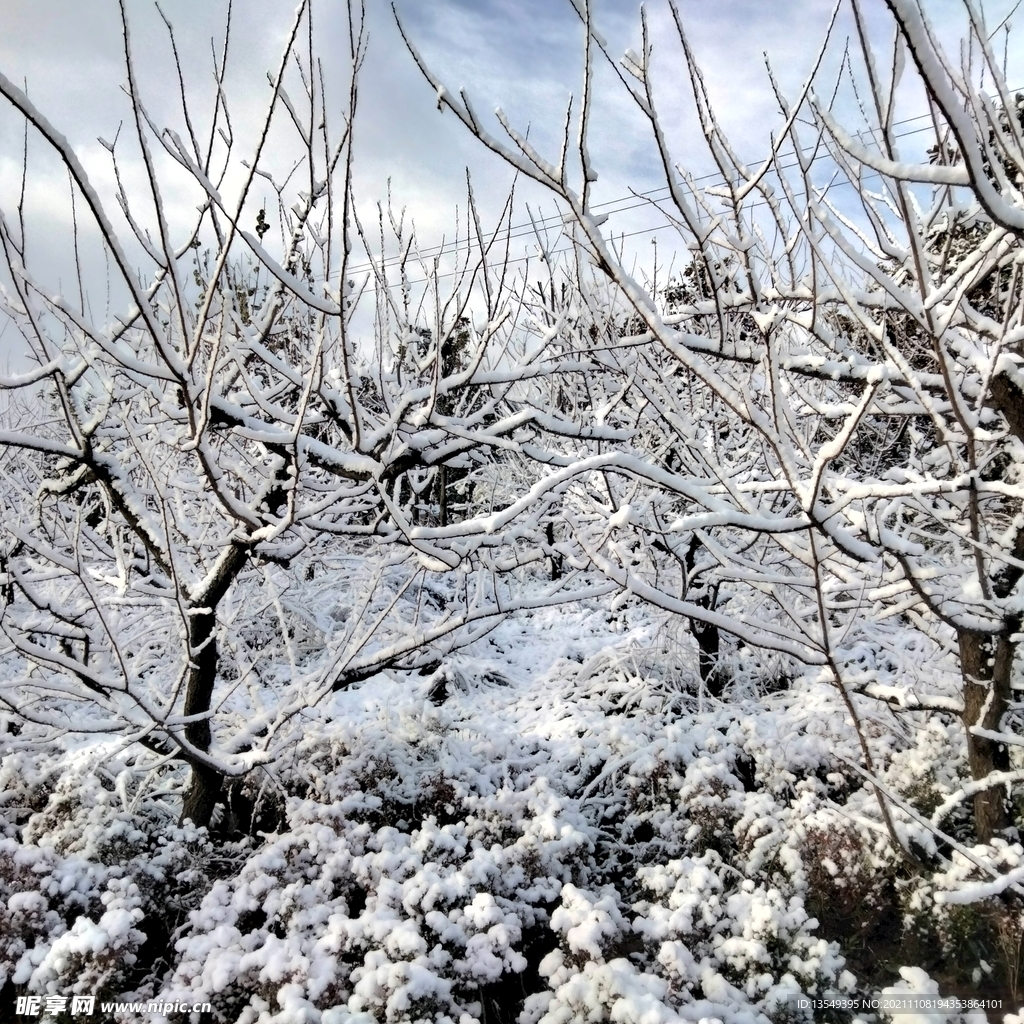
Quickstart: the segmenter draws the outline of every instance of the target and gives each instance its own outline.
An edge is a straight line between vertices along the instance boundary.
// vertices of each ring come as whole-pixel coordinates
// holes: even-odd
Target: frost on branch
[[[802,87],[790,98],[770,79],[780,110],[769,153],[754,169],[739,160],[716,114],[677,5],[668,8],[707,152],[720,174],[710,186],[678,161],[693,148],[667,131],[645,15],[639,49],[613,61],[585,3],[572,5],[584,32],[583,87],[552,160],[499,112],[500,139],[419,60],[441,108],[559,203],[559,216],[532,222],[536,260],[513,264],[513,202],[486,228],[469,181],[452,256],[427,249],[392,198],[367,203],[352,190],[352,127],[366,35],[353,7],[341,120],[315,56],[309,8],[299,5],[251,140],[226,113],[224,40],[209,108],[179,82],[185,110],[176,128],[156,124],[126,22],[128,126],[106,150],[121,185],[110,195],[25,93],[0,76],[0,96],[69,174],[75,290],[35,259],[33,203],[3,211],[3,312],[30,369],[5,378],[0,529],[0,972],[18,997],[74,992],[212,1003],[214,1020],[250,1023],[714,1021],[765,1024],[792,1019],[795,996],[1000,986],[1009,1001],[1020,990],[1024,900],[1020,643],[1024,550],[1020,103],[1007,92],[980,16],[966,4],[971,46],[994,89],[987,95],[940,51],[917,6],[892,0],[897,44],[884,55],[843,51],[839,83],[823,81],[842,19],[865,42],[861,4],[838,8]],[[667,185],[662,210],[678,234],[672,268],[634,259],[608,212],[594,213],[597,65],[604,56],[637,110]],[[901,136],[899,75],[916,74],[933,102],[931,145],[914,156]],[[112,271],[109,316],[88,282],[88,249]],[[841,109],[865,112],[860,131],[844,123]]]
[[[192,92],[182,81],[183,122],[178,131],[156,125],[146,105],[146,81],[123,23],[131,130],[107,149],[119,187],[103,195],[66,139],[16,86],[0,77],[0,94],[69,174],[77,280],[89,278],[86,252],[111,270],[108,312],[80,286],[77,300],[57,293],[48,268],[32,260],[32,206],[5,211],[0,238],[7,267],[1,308],[33,371],[2,382],[16,396],[5,410],[5,475],[0,507],[1,705],[39,741],[102,734],[125,743],[135,783],[169,758],[188,771],[175,777],[182,822],[231,821],[226,834],[256,827],[235,813],[235,795],[272,777],[287,724],[337,691],[386,668],[435,672],[446,656],[521,607],[549,605],[601,590],[577,575],[557,586],[530,571],[546,557],[541,524],[557,496],[540,492],[522,508],[515,501],[551,457],[541,435],[550,428],[568,437],[596,432],[547,409],[520,360],[510,283],[492,236],[508,226],[509,204],[488,236],[469,185],[466,194],[476,236],[451,276],[421,253],[413,226],[394,208],[358,209],[352,191],[351,121],[356,115],[356,75],[365,55],[365,29],[353,9],[345,114],[334,126],[332,100],[318,79],[305,3],[295,12],[251,153],[233,133],[222,94],[225,66],[219,63],[209,137],[199,139]],[[199,213],[173,218],[163,196],[177,172]],[[123,184],[134,166],[144,168],[150,187],[136,195]]]

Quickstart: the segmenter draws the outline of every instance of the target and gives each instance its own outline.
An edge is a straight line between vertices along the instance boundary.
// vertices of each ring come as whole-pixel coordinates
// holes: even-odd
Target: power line
[[[534,260],[547,259],[575,250],[576,244],[571,243],[552,249],[543,256],[531,255],[516,257],[503,261],[502,266],[508,266]],[[678,230],[678,226],[672,222],[613,235],[615,240],[619,240],[644,235],[650,235],[669,230]],[[411,287],[424,284],[431,280],[442,280],[457,276],[461,271],[448,271],[431,277],[408,282]],[[881,179],[882,175],[876,171],[864,176],[863,181],[871,181]],[[831,189],[853,186],[854,182],[843,180],[832,185]],[[759,200],[748,204],[747,209],[757,208],[766,205],[766,200]],[[388,289],[393,291],[401,286],[399,282],[388,283]]]
[[[545,260],[574,250],[577,246],[572,241],[567,244],[551,249],[542,256],[530,255],[510,258],[501,262],[504,267],[540,259]],[[612,238],[617,241],[642,235],[652,235],[669,230],[678,230],[678,223],[667,222],[662,224],[615,234]],[[549,222],[560,222],[563,215],[553,215],[528,224],[514,226],[509,232],[522,228],[528,229],[514,234],[508,233],[507,238],[525,237],[535,233],[534,225]],[[610,200],[591,208],[596,210],[611,204],[654,195],[659,192],[665,193],[666,199],[670,191],[668,186],[662,186],[645,193],[635,193],[617,200]],[[436,274],[431,277],[409,281],[408,286],[413,287],[424,284],[431,280],[443,280],[457,276],[461,271],[455,270]],[[469,246],[464,242],[456,243],[444,243],[444,251],[438,251],[435,255],[461,251]],[[897,134],[895,138],[902,139],[929,130],[928,126]],[[651,200],[614,210],[610,213],[619,213],[640,207],[653,205]],[[854,186],[854,182],[847,179],[830,184],[830,190]],[[694,183],[722,177],[715,172],[692,179]],[[863,176],[862,181],[880,180],[883,176],[876,171]],[[761,199],[747,204],[746,209],[753,209],[765,206],[767,201]],[[398,264],[400,257],[391,257],[380,264],[385,268]],[[375,264],[367,264],[351,273],[369,272],[374,269]],[[893,124],[906,124],[930,116],[925,114]],[[401,287],[400,281],[387,284],[389,292]],[[779,166],[781,171],[798,166],[797,162]]]
[[[656,188],[607,200],[592,206],[591,210],[605,212],[608,217],[635,209],[655,204],[658,200],[669,198],[671,191],[670,186],[663,185]],[[493,242],[504,242],[536,234],[538,228],[562,222],[562,215],[556,213],[516,224],[495,235]],[[465,241],[441,242],[416,253],[422,259],[435,258],[459,252],[469,247],[469,243]],[[369,272],[377,268],[384,270],[401,265],[403,257],[397,255],[383,259],[377,264],[370,262],[349,269],[349,273],[360,274]],[[724,181],[720,172],[714,171],[690,179],[695,183],[717,180]],[[925,113],[893,122],[893,127],[905,125],[930,118],[931,114]],[[896,133],[896,139],[903,139],[930,130],[928,125],[908,131]],[[795,160],[790,163],[781,165],[778,169],[784,171],[799,166],[799,161]],[[645,232],[645,229],[626,233],[615,237],[632,237]],[[665,230],[673,225],[667,224],[650,231]],[[455,276],[453,272],[439,275],[439,279]],[[825,158],[826,154],[813,156],[812,162]],[[522,262],[524,258],[516,258],[508,263]],[[752,203],[749,208],[764,204]],[[754,164],[764,163],[763,159]],[[858,136],[866,134],[861,131]]]

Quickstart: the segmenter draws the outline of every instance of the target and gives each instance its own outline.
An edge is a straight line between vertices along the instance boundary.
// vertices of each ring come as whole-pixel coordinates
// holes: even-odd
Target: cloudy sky
[[[466,167],[471,169],[484,212],[495,214],[511,181],[511,172],[470,137],[450,112],[439,114],[435,96],[404,49],[387,0],[367,0],[370,51],[361,82],[356,165],[357,199],[366,210],[384,196],[389,178],[395,199],[414,215],[424,245],[451,234],[455,206],[463,201]],[[480,112],[500,105],[542,151],[553,157],[565,107],[581,80],[581,26],[568,0],[398,0],[398,12],[424,58],[451,89],[466,87]],[[34,103],[67,136],[103,193],[112,196],[111,161],[96,137],[112,140],[131,112],[123,94],[125,58],[117,0],[0,0],[0,71],[19,85],[25,80]],[[738,152],[753,161],[765,151],[779,115],[768,89],[763,54],[767,53],[784,90],[794,95],[812,63],[833,10],[829,0],[678,0],[690,40],[703,65],[707,85]],[[239,137],[256,125],[269,93],[266,72],[276,66],[293,11],[291,0],[236,0],[227,91]],[[646,129],[605,68],[600,70],[590,149],[600,176],[594,200],[612,201],[660,184]],[[710,167],[699,141],[679,49],[665,2],[648,3],[657,93],[678,161],[701,173]],[[70,210],[64,173],[32,140],[28,197],[36,256],[62,279],[68,272]],[[149,0],[125,0],[143,95],[157,123],[181,128],[181,117],[165,31]],[[164,0],[163,8],[174,28],[200,123],[212,97],[211,39],[219,49],[224,5],[210,0]],[[319,0],[314,9],[315,43],[340,106],[346,69],[343,2]],[[639,45],[639,9],[634,0],[593,0],[596,22],[614,55]],[[22,126],[7,108],[0,110],[0,203],[9,218],[16,202]],[[964,21],[960,0],[924,0],[932,21],[954,47]],[[644,231],[659,221],[650,209],[620,213],[611,224],[647,243]],[[893,32],[882,0],[864,0],[875,42],[883,47]],[[835,70],[853,26],[847,6],[842,7],[826,66]],[[1014,0],[987,0],[986,16],[995,25],[1012,9]],[[170,212],[194,210],[194,196],[169,189]],[[1017,85],[1021,36],[1010,45],[1010,80]],[[544,209],[544,197],[526,188],[522,198]],[[906,113],[920,112],[912,95]]]

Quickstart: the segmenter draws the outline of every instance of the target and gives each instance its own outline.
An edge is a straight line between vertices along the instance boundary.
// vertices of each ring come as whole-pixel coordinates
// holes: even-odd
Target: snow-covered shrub
[[[20,991],[41,994],[114,994],[128,990],[145,934],[136,927],[145,915],[141,894],[131,875],[76,855],[65,857],[52,848],[29,845],[0,839],[0,984],[9,980]]]
[[[795,679],[787,690],[707,704],[658,678],[639,675],[633,658],[606,649],[606,619],[584,609],[505,626],[446,666],[446,693],[434,693],[436,680],[380,675],[302,717],[289,758],[266,784],[283,803],[276,831],[249,845],[213,843],[203,830],[180,831],[155,802],[131,811],[134,782],[109,761],[107,773],[68,772],[5,849],[5,959],[23,965],[17,991],[70,991],[79,978],[112,993],[213,1004],[213,1021],[235,1024],[364,1024],[399,1021],[561,1024],[576,1020],[781,1022],[791,1016],[791,996],[889,984],[880,959],[920,965],[945,985],[901,916],[937,921],[927,941],[940,951],[977,909],[950,906],[935,916],[935,891],[957,891],[973,881],[966,860],[955,877],[910,881],[878,819],[876,798],[843,764],[859,756],[834,689],[813,679]],[[927,776],[927,758],[948,741],[934,729],[907,737],[875,722],[872,742],[885,754],[886,783],[904,794],[926,776],[943,799],[959,785],[956,765]],[[635,651],[649,635],[650,620],[626,606],[619,611],[620,646]],[[902,817],[898,826],[926,855],[935,845],[925,830]],[[876,918],[891,925],[883,936],[870,931]],[[859,951],[878,942],[875,960]]]
[[[81,994],[102,997],[146,996],[167,968],[173,933],[209,887],[217,873],[234,870],[236,847],[211,842],[205,830],[180,828],[152,803],[144,814],[126,810],[116,785],[104,785],[98,775],[67,769],[44,806],[27,820],[20,838],[0,839],[0,986],[9,980],[18,992],[34,994]]]
[[[567,886],[551,923],[560,933],[559,947],[540,965],[550,990],[528,998],[522,1020],[547,1024],[575,1020],[674,1020],[714,1017],[728,1021],[758,1011],[763,1019],[784,1017],[791,996],[840,990],[853,984],[838,943],[821,938],[804,904],[812,889],[802,850],[807,844],[804,826],[824,814],[825,797],[846,783],[840,776],[821,782],[814,773],[826,763],[823,743],[792,720],[786,724],[762,711],[760,723],[731,707],[661,720],[652,736],[644,733],[660,716],[650,713],[643,726],[606,725],[601,738],[612,745],[620,773],[589,787],[607,847],[618,847],[617,857],[597,858],[589,893]],[[777,757],[779,745],[788,748],[789,758]]]
[[[661,979],[640,971],[626,959],[617,958],[605,963],[588,960],[580,971],[570,971],[556,953],[549,955],[541,965],[541,973],[547,977],[554,993],[553,998],[545,994],[529,997],[519,1020],[524,1024],[572,1024],[576,1022],[618,1021],[622,1024],[665,1024],[682,1020],[665,1001],[668,985]]]
[[[0,759],[0,835],[15,836],[29,816],[44,807],[57,780],[55,765],[39,751],[20,749],[4,754]],[[0,720],[0,744],[6,737]]]
[[[177,967],[161,994],[168,999],[212,1002],[217,1019],[260,1022],[323,1019],[455,1021],[494,1018],[497,993],[506,1000],[497,1019],[543,1020],[672,1018],[704,1005],[773,1013],[790,994],[836,988],[843,973],[839,947],[820,938],[804,906],[809,880],[801,859],[802,823],[821,813],[826,797],[848,785],[841,775],[824,780],[834,740],[814,713],[791,716],[788,704],[754,718],[753,704],[679,713],[675,690],[633,674],[627,660],[606,655],[557,662],[548,670],[503,686],[494,680],[516,675],[514,658],[499,672],[483,661],[449,669],[453,685],[439,707],[401,680],[384,680],[342,696],[306,728],[282,782],[297,795],[288,801],[286,830],[252,853],[236,878],[218,881],[195,912],[177,947]],[[715,908],[687,927],[674,901]],[[517,630],[510,626],[493,643],[514,650]],[[564,630],[546,639],[560,650]],[[685,968],[684,946],[697,968]]]
[[[743,878],[712,849],[694,859],[686,858],[640,871],[651,898],[639,904],[635,926],[654,949],[659,970],[671,983],[681,1001],[699,1003],[701,1016],[727,1016],[753,1004],[772,1014],[793,994],[825,992],[836,987],[845,963],[838,946],[814,935],[816,922],[807,915],[802,897],[762,879]]]
[[[941,981],[984,983],[1010,995],[1024,994],[1024,900],[1010,883],[1024,871],[1024,850],[1019,844],[996,838],[988,847],[978,847],[972,852],[986,856],[997,875],[979,869],[977,862],[954,850],[948,869],[914,879],[904,887],[903,904],[907,931],[914,941],[909,950],[928,950],[933,955],[917,957],[917,962]]]
[[[524,930],[543,925],[574,865],[592,844],[583,818],[542,779],[527,786],[461,796],[459,820],[441,825],[434,816],[403,828],[381,823],[381,796],[358,792],[330,805],[295,799],[288,808],[289,831],[253,853],[236,878],[219,881],[193,914],[189,934],[178,944],[179,962],[167,992],[171,998],[213,1002],[223,1020],[291,1020],[298,1004],[312,1012],[338,1006],[382,1020],[457,1021],[478,1015],[486,987],[527,967],[521,948]]]
[[[899,980],[881,990],[882,997],[893,999],[905,998],[909,996],[926,997],[937,997],[941,995],[939,985],[921,967],[899,967]],[[938,1009],[931,1009],[920,1013],[909,1010],[900,1013],[899,1018],[902,1024],[956,1024],[965,1018],[973,1024],[982,1024],[987,1018],[983,1011],[962,1016],[953,1012],[948,1013]]]
[[[799,853],[806,880],[806,900],[808,911],[819,921],[819,934],[842,942],[845,949],[854,951],[858,967],[869,969],[875,965],[874,953],[881,944],[901,941],[902,916],[896,884],[898,861],[889,847],[870,838],[852,823],[835,815],[822,816],[803,827]]]

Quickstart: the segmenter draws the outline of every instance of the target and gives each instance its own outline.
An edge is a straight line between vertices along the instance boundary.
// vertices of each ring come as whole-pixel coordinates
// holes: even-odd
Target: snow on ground
[[[114,778],[64,776],[23,829],[0,841],[0,964],[0,980],[32,994],[106,993],[120,997],[213,1003],[215,1020],[255,1024],[350,1024],[391,1021],[650,1024],[677,1021],[753,1024],[802,1019],[793,1002],[800,995],[840,997],[860,990],[839,942],[822,936],[811,906],[827,885],[850,903],[876,901],[896,868],[872,793],[859,788],[839,758],[858,761],[858,748],[834,691],[810,678],[774,692],[738,652],[727,701],[701,696],[686,641],[643,611],[595,607],[542,611],[505,623],[429,677],[382,674],[301,717],[289,757],[258,783],[257,805],[276,809],[277,825],[264,841],[225,842],[134,809]],[[875,740],[908,780],[927,754],[954,741],[932,731],[916,750],[877,726]],[[11,756],[1,771],[40,772],[24,755]],[[908,821],[899,826],[924,849],[932,838]]]

